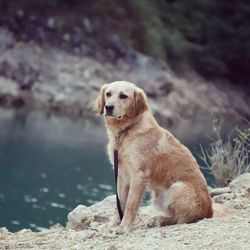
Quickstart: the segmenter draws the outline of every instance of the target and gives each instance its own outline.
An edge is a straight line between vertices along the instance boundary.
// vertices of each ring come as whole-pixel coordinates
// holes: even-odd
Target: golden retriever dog
[[[124,215],[121,221],[117,210],[112,225],[118,231],[125,231],[131,228],[135,219],[140,203],[145,191],[149,189],[152,191],[153,205],[162,213],[158,216],[154,216],[147,223],[148,226],[160,226],[184,223],[190,223],[205,218],[209,218],[213,216],[212,202],[207,187],[206,180],[201,172],[195,159],[189,150],[167,130],[159,126],[149,110],[148,105],[147,98],[143,90],[132,83],[121,81],[117,81],[112,83],[103,85],[96,103],[96,107],[100,113],[104,115],[109,141],[107,148],[109,157],[112,165],[114,161],[113,151],[117,146],[119,153],[119,171],[117,189]]]

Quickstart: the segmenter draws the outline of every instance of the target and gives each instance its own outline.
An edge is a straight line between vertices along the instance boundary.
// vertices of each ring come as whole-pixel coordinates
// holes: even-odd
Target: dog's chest
[[[137,153],[134,146],[134,143],[130,141],[125,138],[118,143],[117,142],[114,137],[111,137],[107,148],[109,157],[112,164],[113,166],[114,162],[114,149],[116,148],[118,151],[118,158],[119,170],[123,171],[128,172],[132,171],[139,166],[137,157],[136,156]]]

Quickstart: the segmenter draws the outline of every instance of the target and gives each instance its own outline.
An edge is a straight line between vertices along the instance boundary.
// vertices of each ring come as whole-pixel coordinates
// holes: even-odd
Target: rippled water
[[[42,227],[47,227],[58,222],[63,224],[66,221],[67,213],[79,204],[90,205],[102,199],[113,192],[113,177],[111,169],[105,153],[105,135],[103,126],[92,122],[88,119],[79,121],[72,121],[65,118],[48,117],[41,113],[32,113],[28,114],[17,112],[0,110],[0,226],[6,226],[9,230],[14,231],[24,227],[28,227],[36,230]]]
[[[11,231],[16,231],[25,227],[35,230],[40,230],[43,228],[47,228],[56,223],[65,224],[68,212],[80,204],[89,205],[101,200],[108,195],[114,193],[113,183],[113,174],[105,152],[106,136],[103,124],[86,119],[74,121],[64,118],[49,116],[38,112],[26,113],[21,111],[17,112],[10,110],[0,110],[0,227],[5,226]]]

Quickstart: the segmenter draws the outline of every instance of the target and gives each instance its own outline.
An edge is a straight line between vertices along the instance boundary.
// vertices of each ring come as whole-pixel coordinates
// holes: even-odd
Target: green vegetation
[[[234,0],[230,1],[192,0],[188,1],[172,0],[159,0],[155,1],[149,0],[144,0],[132,1],[128,1],[134,8],[134,15],[139,21],[135,27],[135,31],[132,38],[135,39],[138,48],[144,52],[155,56],[165,58],[178,69],[184,66],[192,67],[205,76],[209,76],[229,79],[234,82],[245,83],[250,80],[249,70],[250,66],[250,27],[249,23],[250,9],[250,2]]]
[[[206,151],[202,146],[201,149],[202,153],[200,158],[202,159],[206,166],[205,169],[210,169],[216,179],[219,186],[226,186],[235,178],[240,175],[244,173],[250,172],[250,128],[243,130],[236,129],[236,138],[232,140],[230,137],[224,142],[221,137],[218,129],[216,129],[217,133],[217,139]]]
[[[135,1],[131,0],[123,1],[116,1],[116,6],[121,6],[126,10],[128,20],[132,18],[133,24],[133,28],[130,39],[136,48],[145,53],[155,57],[165,59],[177,70],[185,68],[193,68],[206,77],[221,78],[228,79],[235,83],[247,84],[250,79],[249,69],[250,67],[250,27],[249,23],[250,11],[250,2],[235,0],[230,1],[198,0],[183,1],[179,0],[139,0]],[[101,5],[97,1],[94,5]],[[113,3],[113,10],[115,10]],[[126,22],[126,20],[121,21]]]
[[[242,0],[221,1],[209,0],[191,0],[187,1],[177,0],[101,0],[97,1],[85,0],[20,0],[15,2],[25,8],[28,6],[34,9],[38,9],[39,13],[56,13],[65,11],[67,13],[60,22],[70,29],[74,30],[74,25],[78,25],[78,30],[82,22],[82,17],[88,17],[93,25],[97,24],[92,34],[84,34],[84,30],[81,31],[83,41],[99,42],[102,48],[106,39],[117,33],[125,44],[130,43],[137,49],[146,54],[165,60],[176,70],[182,71],[188,69],[194,69],[207,78],[222,78],[227,79],[236,84],[242,84],[247,85],[250,80],[250,76],[249,72],[250,66],[250,1]],[[63,30],[63,32],[69,32],[69,30]],[[70,20],[74,20],[72,24]],[[4,6],[7,5],[7,0]]]

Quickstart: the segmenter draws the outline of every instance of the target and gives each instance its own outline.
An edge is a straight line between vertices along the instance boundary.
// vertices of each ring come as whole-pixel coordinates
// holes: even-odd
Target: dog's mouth
[[[122,116],[116,116],[110,113],[106,113],[105,116],[106,117],[108,117],[119,120],[122,119]]]

